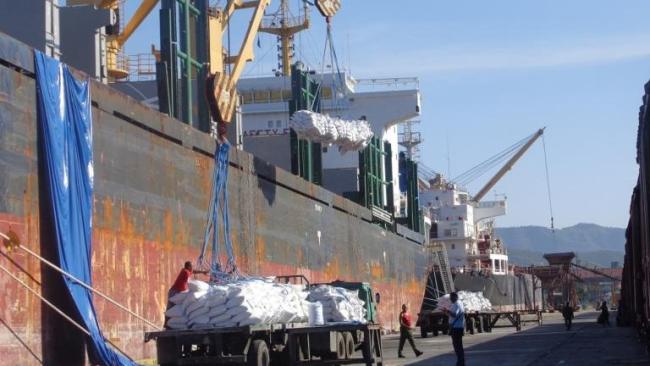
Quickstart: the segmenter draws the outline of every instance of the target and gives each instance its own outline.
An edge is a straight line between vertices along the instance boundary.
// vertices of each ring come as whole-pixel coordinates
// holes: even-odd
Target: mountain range
[[[543,253],[564,252],[576,252],[578,260],[609,268],[612,262],[618,262],[621,266],[623,262],[625,239],[625,228],[605,227],[594,224],[581,223],[565,228],[552,230],[548,228],[539,226],[528,226],[497,228],[496,233],[503,241],[508,250],[511,263],[520,265],[547,264],[543,257]]]

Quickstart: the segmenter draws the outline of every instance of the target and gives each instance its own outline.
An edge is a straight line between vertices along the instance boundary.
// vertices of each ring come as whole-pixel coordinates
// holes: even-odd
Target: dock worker
[[[601,310],[601,314],[599,316],[597,321],[598,323],[603,325],[604,326],[610,326],[609,317],[609,312],[606,301],[603,301],[598,310]]]
[[[455,291],[450,294],[450,299],[452,303],[451,308],[445,311],[449,318],[448,322],[449,324],[449,332],[452,338],[452,342],[457,358],[456,366],[465,366],[464,352],[462,340],[464,333],[464,328],[465,324],[464,319],[465,312],[462,302],[458,301],[458,295]]]
[[[205,271],[193,270],[192,262],[186,261],[183,267],[179,273],[174,283],[168,292],[168,299],[181,292],[186,292],[189,288],[188,283],[193,273],[200,274],[208,274],[210,271]]]
[[[167,307],[165,310],[165,312],[175,305],[169,300],[175,295],[182,292],[189,290],[188,282],[192,276],[193,273],[208,274],[210,271],[196,271],[192,269],[192,262],[187,261],[176,278],[176,280],[172,286],[167,293]],[[169,318],[165,317],[164,327],[167,328],[167,321]]]
[[[210,271],[204,271],[194,270],[191,261],[186,261],[183,268],[181,270],[172,286],[168,291],[168,300],[166,310],[169,310],[174,304],[169,301],[173,296],[181,292],[188,291],[188,282],[191,277],[193,273],[204,274],[208,274]],[[169,318],[165,317],[165,326]]]
[[[562,310],[562,314],[565,322],[566,329],[567,331],[571,330],[572,322],[572,321],[574,317],[574,312],[573,307],[571,307],[568,300]]]
[[[407,304],[402,304],[402,310],[399,316],[400,328],[400,336],[398,352],[398,358],[405,358],[402,352],[404,345],[407,339],[411,346],[416,356],[419,357],[422,353],[415,345],[411,331],[412,323],[411,317],[408,311]]]

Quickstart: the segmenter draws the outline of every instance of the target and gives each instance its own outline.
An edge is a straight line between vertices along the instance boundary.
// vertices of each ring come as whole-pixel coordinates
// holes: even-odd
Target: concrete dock
[[[566,331],[560,313],[544,314],[543,326],[530,325],[517,332],[512,328],[495,328],[492,333],[487,333],[464,336],[466,359],[466,366],[533,366],[552,365],[575,366],[618,365],[650,365],[650,359],[637,339],[633,328],[616,328],[613,313],[611,319],[612,327],[606,327],[596,324],[597,312],[582,312],[577,314],[571,331]],[[415,335],[416,345],[425,353],[417,359],[407,343],[404,352],[406,359],[397,359],[398,335],[385,336],[384,347],[385,365],[429,365],[452,366],[456,364],[450,337],[444,335],[423,339]]]

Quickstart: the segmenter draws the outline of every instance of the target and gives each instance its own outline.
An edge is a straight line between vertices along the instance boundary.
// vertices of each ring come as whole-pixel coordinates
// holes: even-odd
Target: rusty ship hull
[[[202,240],[211,183],[214,142],[209,136],[147,107],[101,83],[91,82],[94,145],[93,272],[94,286],[151,321],[162,324],[167,291],[183,262],[197,257]],[[253,275],[303,274],[313,281],[349,280],[369,282],[381,296],[379,307],[380,320],[385,328],[396,328],[395,315],[402,303],[420,304],[427,266],[427,258],[415,233],[400,229],[398,234],[385,230],[374,224],[369,210],[290,174],[242,151],[232,151],[231,156],[229,188],[232,238],[238,265],[242,272]],[[37,108],[32,49],[0,33],[0,231],[14,230],[25,245],[47,257],[53,257],[53,244],[49,239],[47,218],[40,215],[39,166],[37,136]],[[16,365],[38,364],[38,358],[71,365],[83,362],[83,340],[73,328],[7,275],[0,274],[0,352],[3,364]],[[94,301],[104,335],[136,360],[155,358],[155,345],[143,343],[143,333],[151,328],[96,296]],[[0,258],[0,263],[65,310],[71,308],[61,297],[60,278],[44,269],[39,262],[19,251]]]

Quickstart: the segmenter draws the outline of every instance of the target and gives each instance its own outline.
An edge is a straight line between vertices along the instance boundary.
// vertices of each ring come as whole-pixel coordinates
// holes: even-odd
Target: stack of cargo
[[[363,301],[359,299],[357,292],[325,285],[319,286],[310,291],[299,285],[279,284],[269,279],[245,279],[226,284],[212,285],[201,281],[190,280],[188,291],[174,295],[170,300],[174,305],[164,313],[168,318],[167,327],[171,329],[196,329],[216,327],[228,327],[265,324],[292,323],[305,323],[309,321],[308,310],[312,302],[321,302],[323,311],[322,318],[327,322],[364,322],[365,310]]]
[[[310,291],[307,300],[313,302],[320,302],[323,307],[323,317],[326,322],[365,322],[366,310],[363,302],[358,295],[358,291],[353,291],[338,287],[334,287],[326,285],[319,285]]]
[[[469,312],[477,312],[488,311],[492,309],[492,305],[489,299],[485,298],[482,292],[458,291],[458,299],[462,304],[466,313]],[[452,304],[450,299],[450,295],[446,294],[438,299],[437,308],[439,310],[449,310]]]
[[[314,142],[338,145],[342,152],[361,150],[367,146],[373,135],[368,122],[361,120],[345,120],[338,118],[305,110],[301,110],[296,112],[291,116],[290,125],[300,138],[304,138]]]

